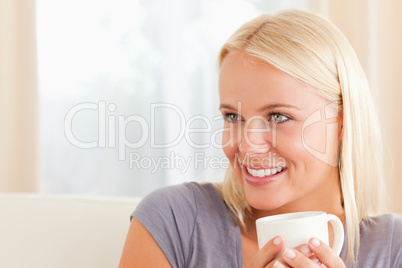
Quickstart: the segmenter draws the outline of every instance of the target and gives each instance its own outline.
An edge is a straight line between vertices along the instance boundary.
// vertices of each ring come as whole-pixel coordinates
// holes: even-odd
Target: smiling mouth
[[[248,167],[246,167],[247,170],[249,174],[255,177],[264,177],[281,173],[283,171],[287,168],[283,167],[281,167],[262,169],[252,169]]]
[[[280,167],[265,169],[257,169],[259,170],[248,168],[250,167],[243,167],[246,182],[251,185],[256,186],[262,186],[278,180],[282,177],[281,175],[288,169],[285,167]]]

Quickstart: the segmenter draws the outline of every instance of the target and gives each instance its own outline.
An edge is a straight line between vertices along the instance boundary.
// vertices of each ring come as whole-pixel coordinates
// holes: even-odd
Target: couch
[[[0,194],[0,267],[7,268],[107,268],[118,267],[121,254],[130,222],[130,214],[138,203],[139,198],[115,198],[80,196],[56,195],[24,194]]]

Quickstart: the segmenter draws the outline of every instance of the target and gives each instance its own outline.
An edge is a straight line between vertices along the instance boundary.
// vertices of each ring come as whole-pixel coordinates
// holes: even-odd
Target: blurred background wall
[[[35,1],[20,1],[0,0],[0,120],[1,124],[0,131],[0,192],[33,192],[40,190],[39,169],[39,128],[38,111],[39,105],[37,71],[37,63]]]
[[[352,44],[366,72],[379,112],[385,147],[384,168],[386,191],[386,198],[388,202],[386,206],[388,211],[394,211],[402,214],[402,196],[400,192],[402,188],[402,181],[397,171],[398,164],[402,159],[402,121],[398,115],[402,113],[402,50],[402,32],[401,28],[402,22],[402,1],[383,1],[371,0],[359,1],[338,0],[327,2],[327,15],[341,30]]]
[[[189,146],[185,139],[170,148],[155,148],[149,145],[152,139],[158,144],[171,141],[179,133],[180,125],[173,125],[181,111],[187,120],[194,117],[193,126],[218,129],[222,122],[213,119],[219,115],[218,106],[216,57],[220,46],[239,25],[259,14],[292,7],[316,11],[332,20],[343,32],[354,47],[370,81],[380,115],[386,150],[384,170],[387,188],[387,211],[402,213],[402,183],[396,168],[402,157],[402,129],[398,115],[402,113],[400,86],[402,82],[402,34],[399,28],[402,23],[402,3],[398,0],[360,0],[226,1],[162,1],[98,1],[0,0],[0,178],[0,192],[33,192],[141,196],[160,186],[187,181],[220,181],[224,173],[224,155],[218,147]],[[128,122],[133,114],[149,122],[151,114],[150,105],[163,102],[172,104],[171,109],[156,110],[155,134],[150,133],[144,146],[133,148],[123,146],[123,154],[119,150],[119,142],[124,138],[132,142],[141,140],[141,124]],[[166,155],[171,160],[180,156],[191,162],[187,169],[167,163],[165,168],[154,168],[146,163],[152,158],[166,161]],[[66,132],[67,127],[76,138],[88,145],[96,143],[94,148],[84,148],[71,143]],[[194,144],[210,144],[209,136],[192,134]],[[66,126],[69,112],[81,107],[80,114]],[[135,167],[134,157],[141,158],[143,167]],[[209,119],[210,126],[203,120],[196,120],[198,115]],[[197,152],[202,156],[198,165],[194,156]],[[211,163],[211,159],[222,162],[216,166]],[[207,169],[200,163],[209,160]],[[126,129],[118,128],[125,123]]]

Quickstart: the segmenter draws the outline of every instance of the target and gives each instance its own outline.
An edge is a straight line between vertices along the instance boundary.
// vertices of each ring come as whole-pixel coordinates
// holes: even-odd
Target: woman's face
[[[225,117],[223,140],[224,151],[244,189],[247,200],[254,209],[268,211],[275,213],[303,210],[321,209],[328,211],[332,202],[340,203],[339,176],[337,162],[339,127],[337,122],[338,112],[335,105],[331,105],[328,101],[314,93],[312,88],[268,64],[239,52],[233,52],[226,56],[221,67],[219,80],[220,110]]]

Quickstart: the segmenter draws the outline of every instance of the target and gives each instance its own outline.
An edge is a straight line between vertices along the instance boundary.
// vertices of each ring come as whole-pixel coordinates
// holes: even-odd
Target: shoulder
[[[140,206],[144,204],[166,205],[170,205],[182,201],[186,201],[191,203],[194,199],[193,191],[190,183],[185,183],[187,184],[182,184],[162,187],[153,191],[144,197],[141,201],[139,205]]]
[[[144,210],[148,213],[149,209],[156,210],[173,210],[177,212],[184,210],[188,213],[195,214],[197,213],[200,206],[205,206],[205,204],[211,204],[211,200],[216,201],[219,195],[212,184],[208,183],[203,184],[194,182],[191,182],[182,184],[163,187],[152,192],[143,198],[134,212]]]
[[[235,223],[230,216],[228,210],[218,192],[212,184],[208,183],[202,184],[194,182],[165,187],[154,191],[145,197],[131,215],[139,220],[150,233],[164,253],[173,267],[197,267],[201,261],[207,267],[235,267],[242,262],[240,233]],[[217,264],[223,262],[221,266]]]
[[[149,232],[155,240],[173,267],[181,267],[186,266],[190,258],[193,246],[192,240],[198,225],[198,216],[214,194],[218,194],[212,184],[201,184],[192,182],[188,183],[163,187],[152,192],[142,199],[134,211],[131,216],[136,218]],[[208,204],[207,209],[212,208]]]
[[[384,214],[379,216],[371,217],[363,221],[362,221],[360,230],[361,238],[359,254],[366,259],[371,259],[374,261],[381,261],[380,264],[388,263],[388,267],[402,267],[402,218],[392,214]]]
[[[198,213],[199,208],[201,204],[207,202],[214,193],[214,188],[212,184],[202,184],[194,182],[163,187],[153,191],[143,198],[131,215],[139,219],[144,224],[150,225],[151,224],[143,221],[153,221],[155,217],[156,219],[165,218],[165,220],[172,219],[183,218],[187,224],[193,223]]]
[[[378,216],[371,219],[372,222],[369,224],[375,226],[375,232],[377,235],[382,235],[388,238],[388,242],[390,247],[390,252],[393,254],[399,253],[400,258],[402,264],[402,218],[396,215],[392,214],[387,214]]]
[[[367,219],[362,221],[361,226],[361,232],[362,234],[369,233],[371,237],[372,235],[381,236],[388,234],[401,233],[402,231],[402,218],[397,216],[393,214],[382,214],[384,215],[379,215],[374,217],[370,217]]]

